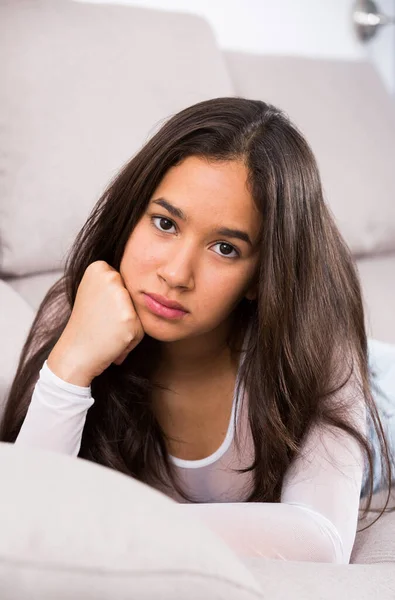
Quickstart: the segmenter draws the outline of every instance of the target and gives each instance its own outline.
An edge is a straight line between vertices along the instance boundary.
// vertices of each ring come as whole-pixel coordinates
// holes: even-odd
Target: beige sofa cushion
[[[361,281],[365,313],[365,317],[368,337],[372,337],[379,340],[395,344],[395,252],[385,256],[375,256],[359,259],[356,264]]]
[[[370,511],[365,519],[359,521],[358,526],[358,531],[355,541],[350,560],[351,563],[365,564],[384,563],[393,563],[393,569],[395,575],[395,510],[392,512],[386,512],[374,523],[379,516],[379,512]],[[371,509],[383,509],[389,491],[385,489],[374,494],[372,500]],[[395,509],[395,482],[393,482],[392,492],[388,503],[387,510],[391,508]],[[366,504],[367,500],[365,497],[361,502],[360,506],[361,510]],[[362,517],[362,510],[360,513]]]
[[[0,94],[0,189],[1,207],[0,236],[2,247],[0,258],[0,274],[18,275],[62,269],[66,253],[93,206],[112,178],[166,118],[185,107],[207,98],[232,94],[233,90],[222,56],[209,25],[198,16],[117,5],[86,4],[67,0],[20,0],[0,2],[0,76],[2,84]]]
[[[84,460],[40,450],[0,443],[0,479],[2,483],[0,519],[0,597],[5,600],[32,600],[33,596],[39,600],[69,599],[100,600],[152,600],[156,598],[163,600],[256,600],[264,597],[257,582],[227,546],[199,521],[188,517],[179,510],[177,503],[150,487],[122,474]]]
[[[394,168],[395,146],[395,114],[393,101],[385,89],[371,63],[296,57],[262,56],[230,52],[225,55],[236,93],[269,102],[285,110],[306,137],[316,155],[322,178],[325,198],[331,209],[342,233],[355,255],[364,255],[389,250],[395,250],[395,187]]]
[[[63,275],[64,271],[56,271],[46,272],[18,277],[14,277],[4,278],[7,282],[34,310],[38,310],[39,307],[46,294],[54,283],[55,284]]]
[[[269,600],[393,600],[395,596],[395,569],[393,564],[388,563],[369,565],[340,565],[320,563],[273,561],[256,558],[248,558],[241,560],[261,584],[265,592],[265,597]]]
[[[3,410],[3,406],[16,371],[21,351],[34,318],[35,312],[12,287],[0,279],[0,386],[0,420]]]

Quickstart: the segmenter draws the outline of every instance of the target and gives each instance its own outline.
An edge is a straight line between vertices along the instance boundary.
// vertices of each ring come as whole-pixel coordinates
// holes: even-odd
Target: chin
[[[168,342],[177,341],[184,338],[180,324],[180,323],[173,321],[167,321],[163,319],[157,318],[154,316],[148,315],[141,316],[139,315],[144,331],[148,335],[152,338],[162,342]]]

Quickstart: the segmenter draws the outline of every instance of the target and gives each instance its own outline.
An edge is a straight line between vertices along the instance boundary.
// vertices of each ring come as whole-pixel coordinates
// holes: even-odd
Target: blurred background
[[[263,100],[281,107],[306,136],[318,160],[326,200],[353,255],[361,278],[368,336],[395,345],[395,1],[307,0],[161,0],[153,1],[1,0],[0,7],[0,262],[0,402],[10,384],[25,338],[38,308],[50,286],[62,276],[66,254],[77,233],[110,180],[169,116],[193,103],[218,96],[242,96]]]
[[[356,60],[367,59],[374,64],[389,92],[395,96],[395,26],[389,27],[386,18],[395,18],[395,0],[382,0],[378,2],[346,0],[163,0],[75,0],[99,4],[119,4],[144,7],[172,11],[179,11],[202,16],[208,21],[213,29],[218,45],[222,49],[264,54],[291,55],[319,58],[332,58]],[[362,39],[356,25],[365,25]]]

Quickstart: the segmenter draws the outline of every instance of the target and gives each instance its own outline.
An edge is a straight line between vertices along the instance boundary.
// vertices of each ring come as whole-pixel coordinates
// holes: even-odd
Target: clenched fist
[[[73,309],[68,322],[63,332],[48,358],[47,364],[54,374],[66,381],[81,386],[89,386],[94,377],[98,376],[112,363],[120,365],[126,357],[140,342],[144,336],[144,331],[128,291],[119,272],[104,261],[95,261],[87,267],[78,288]]]

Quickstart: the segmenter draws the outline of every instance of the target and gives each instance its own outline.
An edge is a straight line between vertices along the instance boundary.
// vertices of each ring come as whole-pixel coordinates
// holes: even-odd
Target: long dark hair
[[[51,287],[40,306],[22,351],[1,426],[0,439],[11,442],[15,441],[26,414],[41,367],[59,338],[69,319],[80,282],[88,265],[97,260],[104,260],[118,271],[126,242],[145,211],[151,197],[167,170],[189,156],[205,157],[213,161],[243,160],[248,169],[250,191],[262,216],[257,299],[251,304],[244,298],[235,309],[235,325],[228,344],[234,348],[241,339],[238,335],[249,322],[251,330],[239,379],[247,391],[249,419],[255,446],[255,460],[245,471],[253,471],[253,485],[246,502],[280,502],[283,478],[290,465],[300,455],[302,445],[312,427],[317,424],[337,427],[356,438],[366,457],[369,470],[369,496],[364,515],[370,507],[373,490],[373,460],[371,440],[354,426],[352,420],[352,398],[343,398],[341,391],[352,376],[357,375],[361,393],[378,435],[389,488],[385,509],[390,496],[391,468],[387,441],[371,391],[361,286],[350,250],[337,229],[334,218],[324,200],[319,172],[312,151],[302,135],[283,112],[268,103],[237,97],[226,97],[200,102],[169,118],[109,184],[78,235],[67,257],[63,277]],[[166,449],[166,437],[151,408],[150,397],[155,385],[151,378],[157,359],[160,342],[147,335],[120,366],[112,365],[92,381],[92,395],[96,401],[87,414],[79,456],[117,470],[153,485],[159,481],[167,485],[160,470],[163,465],[171,483],[184,499],[191,500],[179,484]]]

